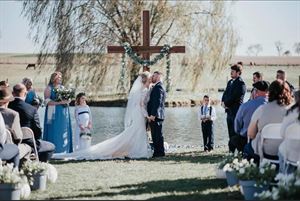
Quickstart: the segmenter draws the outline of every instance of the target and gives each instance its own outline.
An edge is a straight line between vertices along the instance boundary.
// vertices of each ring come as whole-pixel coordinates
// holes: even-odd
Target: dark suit
[[[240,76],[234,80],[232,80],[232,79],[228,81],[227,85],[222,97],[222,100],[227,108],[225,110],[227,114],[227,123],[229,136],[229,140],[231,139],[230,138],[236,135],[235,131],[234,130],[234,121],[237,113],[240,106],[243,102],[244,96],[246,92],[246,87],[245,83]]]
[[[147,111],[149,116],[155,116],[155,121],[151,121],[150,124],[152,138],[153,142],[154,152],[153,157],[162,156],[166,155],[165,154],[164,147],[164,140],[162,132],[162,124],[165,117],[164,105],[165,103],[166,94],[165,90],[162,86],[162,82],[158,82],[152,89],[152,90],[150,94],[150,98],[147,105]]]
[[[48,161],[51,157],[53,153],[55,148],[54,144],[51,143],[46,141],[41,140],[42,130],[40,125],[39,116],[36,108],[33,106],[27,103],[23,100],[19,98],[15,98],[15,100],[11,102],[10,102],[8,107],[18,112],[20,117],[20,121],[21,127],[27,127],[31,128],[34,134],[36,142],[40,160],[44,162]],[[22,142],[30,145],[33,149],[33,143],[31,139],[27,139],[27,140]]]

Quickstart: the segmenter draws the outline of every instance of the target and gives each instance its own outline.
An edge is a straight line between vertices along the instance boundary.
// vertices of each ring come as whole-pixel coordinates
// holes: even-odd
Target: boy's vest
[[[204,115],[204,110],[203,112],[204,107],[202,105],[201,108],[201,115]],[[212,110],[212,106],[210,106],[209,109],[209,114],[211,117]]]

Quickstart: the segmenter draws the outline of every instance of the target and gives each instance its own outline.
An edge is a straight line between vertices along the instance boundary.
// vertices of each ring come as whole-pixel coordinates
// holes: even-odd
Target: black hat
[[[269,87],[270,83],[269,85],[269,82],[265,81],[259,81],[255,83],[254,82],[253,87],[256,88],[258,90],[263,91],[267,91]]]

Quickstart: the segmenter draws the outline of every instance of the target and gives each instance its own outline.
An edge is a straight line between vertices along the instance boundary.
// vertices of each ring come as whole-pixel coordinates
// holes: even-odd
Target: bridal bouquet
[[[66,88],[62,86],[58,88],[54,88],[54,91],[56,95],[56,97],[55,101],[57,102],[66,100],[68,100],[66,101],[71,100],[75,98],[75,89],[73,88]]]

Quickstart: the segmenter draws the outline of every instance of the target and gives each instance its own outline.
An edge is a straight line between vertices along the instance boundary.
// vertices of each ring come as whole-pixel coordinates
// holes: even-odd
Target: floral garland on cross
[[[155,64],[164,57],[166,56],[166,65],[167,63],[166,70],[166,91],[168,92],[170,89],[171,82],[170,73],[170,51],[171,47],[168,45],[164,45],[160,52],[157,56],[155,56],[153,60],[145,60],[138,56],[136,52],[133,51],[129,43],[125,42],[123,45],[125,52],[122,57],[121,76],[120,75],[119,85],[120,83],[122,89],[124,89],[125,68],[125,54],[126,54],[137,64],[144,66],[151,66]]]

